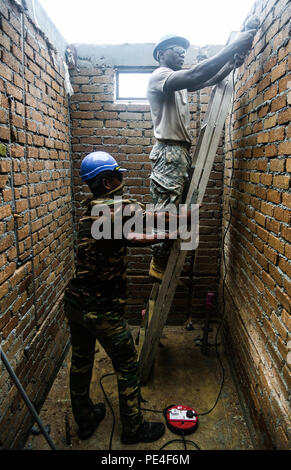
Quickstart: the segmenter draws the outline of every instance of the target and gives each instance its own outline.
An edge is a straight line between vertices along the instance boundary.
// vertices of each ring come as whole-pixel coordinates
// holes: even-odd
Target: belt
[[[191,143],[184,141],[171,140],[163,139],[157,139],[158,144],[159,143],[162,143],[166,145],[179,146],[181,146],[189,150],[191,146]]]

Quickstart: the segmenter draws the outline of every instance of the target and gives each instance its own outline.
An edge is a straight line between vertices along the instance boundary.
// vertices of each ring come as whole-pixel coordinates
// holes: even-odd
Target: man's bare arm
[[[176,230],[171,232],[163,231],[159,233],[141,233],[131,232],[127,234],[126,239],[127,237],[128,246],[149,246],[160,242],[166,239],[174,239],[178,237],[180,231]],[[188,225],[192,220],[192,216],[197,211],[197,207],[195,204],[194,207],[189,209],[182,209],[179,215],[166,211],[158,212],[154,212],[148,211],[145,213],[155,221],[161,218],[164,223],[165,221],[165,230],[169,230],[169,223],[171,217],[175,218],[178,223],[179,220],[179,227],[184,224]]]
[[[183,70],[176,71],[170,75],[165,84],[164,89],[166,91],[175,91],[181,89],[188,89],[189,91],[193,91],[206,87],[205,83],[207,83],[211,80],[219,73],[227,73],[227,69],[222,72],[221,70],[226,66],[228,62],[231,63],[234,59],[235,54],[245,54],[251,47],[254,35],[257,30],[251,30],[239,34],[238,38],[232,43],[222,49],[219,53],[212,57],[203,61],[195,66],[187,70],[183,69]]]
[[[199,89],[216,85],[218,83],[221,81],[230,74],[230,73],[234,68],[234,62],[229,62],[223,66],[217,74],[210,79],[206,81],[201,85],[203,86],[197,86],[187,90],[190,92],[193,92]]]

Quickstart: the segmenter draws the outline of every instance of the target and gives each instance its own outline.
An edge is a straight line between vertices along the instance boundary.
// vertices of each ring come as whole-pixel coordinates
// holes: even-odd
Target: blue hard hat
[[[186,38],[172,34],[171,34],[164,36],[159,40],[155,46],[153,53],[154,60],[158,60],[158,58],[157,54],[159,50],[163,50],[168,46],[170,46],[174,44],[176,45],[180,45],[182,47],[186,49],[188,49],[190,45],[190,43]]]
[[[100,173],[104,171],[118,171],[123,172],[128,170],[120,167],[114,158],[109,154],[105,152],[101,151],[96,151],[98,152],[93,152],[89,154],[83,159],[80,170],[80,174],[82,181],[87,181],[93,178]]]

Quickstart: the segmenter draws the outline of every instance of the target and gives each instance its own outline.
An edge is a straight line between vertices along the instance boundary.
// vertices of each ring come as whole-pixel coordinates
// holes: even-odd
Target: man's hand
[[[243,32],[239,33],[239,34],[235,41],[230,45],[233,49],[234,54],[245,54],[251,49],[252,45],[253,39],[256,33],[256,29],[254,29]]]

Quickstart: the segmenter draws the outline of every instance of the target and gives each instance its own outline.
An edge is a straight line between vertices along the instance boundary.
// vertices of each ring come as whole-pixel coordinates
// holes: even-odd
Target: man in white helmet
[[[214,85],[227,76],[235,66],[241,65],[243,58],[251,47],[256,30],[251,30],[239,34],[235,41],[222,49],[218,54],[188,69],[182,69],[186,52],[190,45],[189,41],[184,37],[172,35],[164,36],[156,45],[153,52],[154,59],[159,62],[159,66],[151,75],[148,86],[147,97],[150,104],[155,138],[156,142],[151,152],[150,157],[152,168],[150,179],[150,188],[153,201],[157,209],[164,207],[171,203],[180,204],[186,195],[189,183],[191,163],[189,153],[191,144],[190,129],[190,116],[188,102],[188,91],[192,92],[205,87]],[[172,242],[167,241],[154,246],[149,275],[160,281],[166,266]],[[233,61],[235,56],[240,56],[240,62]]]

